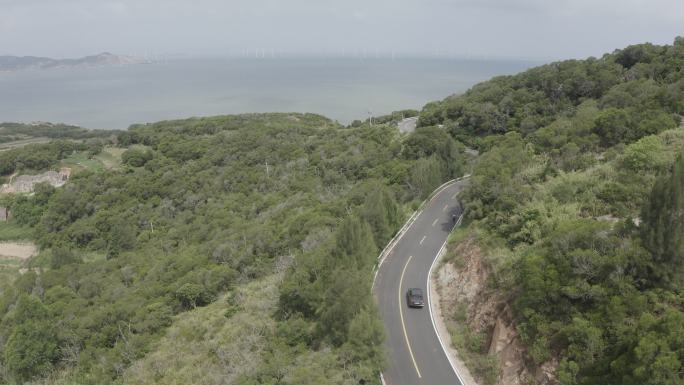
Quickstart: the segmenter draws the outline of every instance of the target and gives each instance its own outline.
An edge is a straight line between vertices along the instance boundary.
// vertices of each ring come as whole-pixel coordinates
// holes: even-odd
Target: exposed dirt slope
[[[473,353],[483,355],[488,354],[496,359],[499,369],[496,383],[503,385],[518,385],[534,383],[541,384],[555,384],[553,373],[558,363],[552,361],[540,367],[531,366],[525,361],[526,351],[517,333],[512,310],[505,295],[487,287],[491,271],[486,263],[486,259],[474,236],[470,235],[463,240],[450,246],[446,258],[449,262],[442,265],[437,274],[437,288],[440,294],[440,305],[447,324],[452,334],[461,332],[466,328],[471,335],[485,335],[483,351]],[[493,383],[477,375],[475,367],[471,369],[479,383]],[[463,359],[468,363],[469,359]]]

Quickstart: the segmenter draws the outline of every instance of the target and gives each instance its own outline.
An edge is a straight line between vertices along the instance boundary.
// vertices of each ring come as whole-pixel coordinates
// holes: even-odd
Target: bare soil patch
[[[0,259],[18,259],[25,260],[31,257],[36,255],[38,252],[38,248],[34,244],[30,243],[6,242],[0,242]]]
[[[0,188],[0,193],[10,194],[11,193],[29,193],[33,192],[35,184],[45,182],[55,187],[61,187],[67,182],[71,174],[71,169],[64,167],[59,172],[55,171],[49,171],[36,175],[20,175],[15,177],[16,173],[11,176],[9,183],[3,184]]]

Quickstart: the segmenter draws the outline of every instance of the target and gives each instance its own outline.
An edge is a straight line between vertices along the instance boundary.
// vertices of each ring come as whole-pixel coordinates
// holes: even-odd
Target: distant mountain
[[[14,56],[0,56],[0,71],[10,71],[33,70],[72,67],[91,67],[117,65],[124,65],[143,64],[150,63],[150,61],[142,58],[130,56],[117,55],[106,52],[99,54],[76,59],[55,59],[43,57],[26,56],[22,57]]]

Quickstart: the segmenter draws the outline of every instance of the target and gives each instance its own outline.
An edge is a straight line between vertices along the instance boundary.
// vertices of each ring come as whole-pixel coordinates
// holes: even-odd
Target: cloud
[[[560,57],[597,55],[634,42],[651,41],[658,43],[670,43],[675,35],[684,33],[684,2],[677,0],[348,0],[195,0],[191,2],[181,0],[0,0],[0,48],[7,53],[63,56],[78,56],[106,50],[124,53],[151,52],[221,53],[255,48],[316,52],[331,50],[398,50],[414,52],[448,52],[503,56]]]

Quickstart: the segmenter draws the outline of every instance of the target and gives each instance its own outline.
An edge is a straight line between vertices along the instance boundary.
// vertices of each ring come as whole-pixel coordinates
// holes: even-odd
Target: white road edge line
[[[444,251],[445,248],[448,241],[448,236],[439,251],[435,257],[428,272],[427,283],[427,298],[430,317],[433,327],[441,346],[448,361],[454,372],[462,385],[467,385],[462,378],[459,373],[448,352],[447,348],[444,343],[436,326],[434,319],[431,303],[430,297],[431,287],[431,279],[434,267]],[[457,225],[460,224],[464,214],[462,213],[457,222]],[[456,226],[451,229],[453,230]]]

